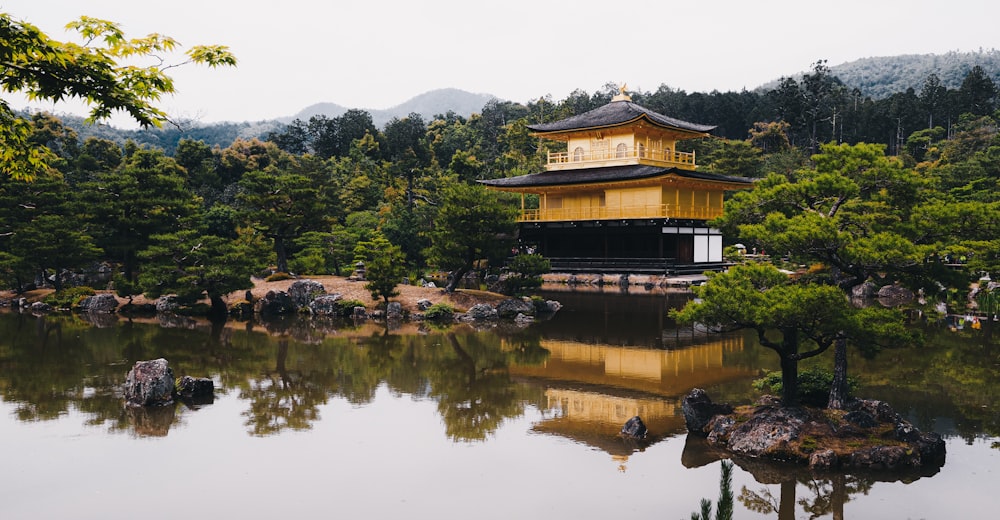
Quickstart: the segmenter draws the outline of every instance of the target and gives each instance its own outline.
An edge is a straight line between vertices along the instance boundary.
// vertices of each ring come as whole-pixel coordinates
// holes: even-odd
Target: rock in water
[[[175,381],[173,372],[164,358],[147,361],[137,361],[127,375],[124,390],[125,399],[128,404],[138,406],[160,406],[169,404],[173,402],[173,397]]]
[[[206,378],[195,378],[188,376],[183,376],[178,382],[176,390],[177,394],[182,398],[196,400],[200,402],[205,401],[211,402],[214,395],[214,383],[212,379]]]
[[[640,416],[634,416],[625,423],[621,430],[621,434],[634,439],[644,439],[647,433],[647,429]]]
[[[686,396],[682,402],[682,409],[685,419],[686,425],[689,431],[701,435],[706,435],[705,428],[714,416],[718,415],[731,413],[733,410],[731,406],[727,404],[717,404],[713,403],[704,390],[699,388],[695,388]]]

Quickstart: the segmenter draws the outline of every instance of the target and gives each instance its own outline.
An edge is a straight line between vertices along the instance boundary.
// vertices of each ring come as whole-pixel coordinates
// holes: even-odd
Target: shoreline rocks
[[[491,326],[494,322],[503,321],[525,326],[558,312],[562,306],[558,301],[526,298],[501,298],[496,294],[471,291],[443,297],[443,291],[436,291],[439,297],[409,294],[403,301],[393,300],[386,309],[363,304],[355,287],[345,288],[338,279],[330,283],[344,292],[329,292],[319,280],[299,279],[287,284],[269,284],[270,290],[263,294],[247,290],[244,295],[229,295],[229,316],[236,319],[268,321],[281,320],[287,316],[299,314],[322,318],[331,317],[356,321],[385,320],[391,323],[430,320],[424,315],[433,305],[432,300],[451,306],[471,307],[463,312],[442,313],[436,309],[435,321]],[[72,309],[93,322],[110,322],[109,316],[144,316],[171,317],[194,316],[172,295],[165,295],[152,302],[123,302],[110,293],[103,292],[83,299]],[[30,304],[24,297],[9,304],[16,309],[25,309],[36,314],[43,314],[54,310],[39,302]],[[434,289],[433,284],[421,283],[421,288]]]
[[[764,398],[758,405],[735,408],[711,402],[704,390],[694,389],[683,401],[682,405],[689,434],[705,437],[709,445],[735,457],[799,463],[816,470],[858,469],[875,470],[897,470],[917,468],[937,468],[944,465],[945,443],[938,434],[921,432],[892,409],[887,403],[871,400],[857,400],[846,410],[817,409],[802,407],[783,407],[773,398]]]

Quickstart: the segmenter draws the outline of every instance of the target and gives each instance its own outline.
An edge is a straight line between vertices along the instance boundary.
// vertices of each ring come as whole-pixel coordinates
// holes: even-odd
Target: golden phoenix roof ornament
[[[623,82],[619,88],[619,93],[612,98],[612,102],[617,101],[631,101],[631,97],[625,92],[627,87],[627,83]]]

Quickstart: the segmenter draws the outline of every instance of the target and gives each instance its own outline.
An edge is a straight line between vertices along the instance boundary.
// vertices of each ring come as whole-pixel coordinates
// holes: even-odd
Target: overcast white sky
[[[550,94],[557,102],[578,87],[592,94],[608,82],[626,82],[630,90],[653,91],[663,84],[690,92],[752,89],[768,81],[808,69],[818,59],[827,59],[830,66],[865,57],[1000,48],[1000,3],[995,0],[845,0],[821,3],[798,0],[617,1],[567,0],[507,0],[489,3],[472,0],[165,0],[0,0],[0,10],[37,26],[57,40],[75,39],[62,27],[83,14],[117,22],[130,37],[156,32],[172,36],[186,48],[198,44],[227,44],[241,62],[236,69],[214,69],[190,66],[172,70],[178,92],[159,104],[173,116],[204,121],[252,121],[289,116],[316,102],[332,102],[352,108],[388,109],[428,90],[452,87],[523,103]],[[46,107],[59,112],[83,113],[71,103]],[[16,108],[24,102],[4,95]]]

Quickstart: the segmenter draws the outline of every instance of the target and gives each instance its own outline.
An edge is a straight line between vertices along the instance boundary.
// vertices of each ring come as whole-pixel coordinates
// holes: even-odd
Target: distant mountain
[[[993,49],[974,52],[950,52],[943,54],[919,54],[864,58],[842,64],[830,66],[830,72],[850,88],[858,88],[863,94],[879,100],[912,87],[918,95],[927,77],[932,73],[937,75],[942,86],[951,89],[959,88],[964,78],[975,65],[980,65],[994,82],[1000,85],[1000,51]],[[775,80],[760,87],[763,91],[776,88],[780,80]],[[802,73],[788,75],[798,80],[802,77]]]
[[[371,114],[374,123],[377,127],[381,128],[394,117],[403,118],[412,113],[419,113],[427,123],[431,121],[435,115],[444,114],[450,111],[467,118],[474,113],[480,113],[484,105],[496,96],[486,94],[478,94],[452,88],[444,88],[430,91],[420,94],[401,104],[387,109],[363,109]],[[282,118],[281,121],[287,123],[295,119],[305,121],[314,116],[321,115],[331,118],[338,117],[346,112],[349,108],[330,102],[311,105],[305,108],[290,118]]]

